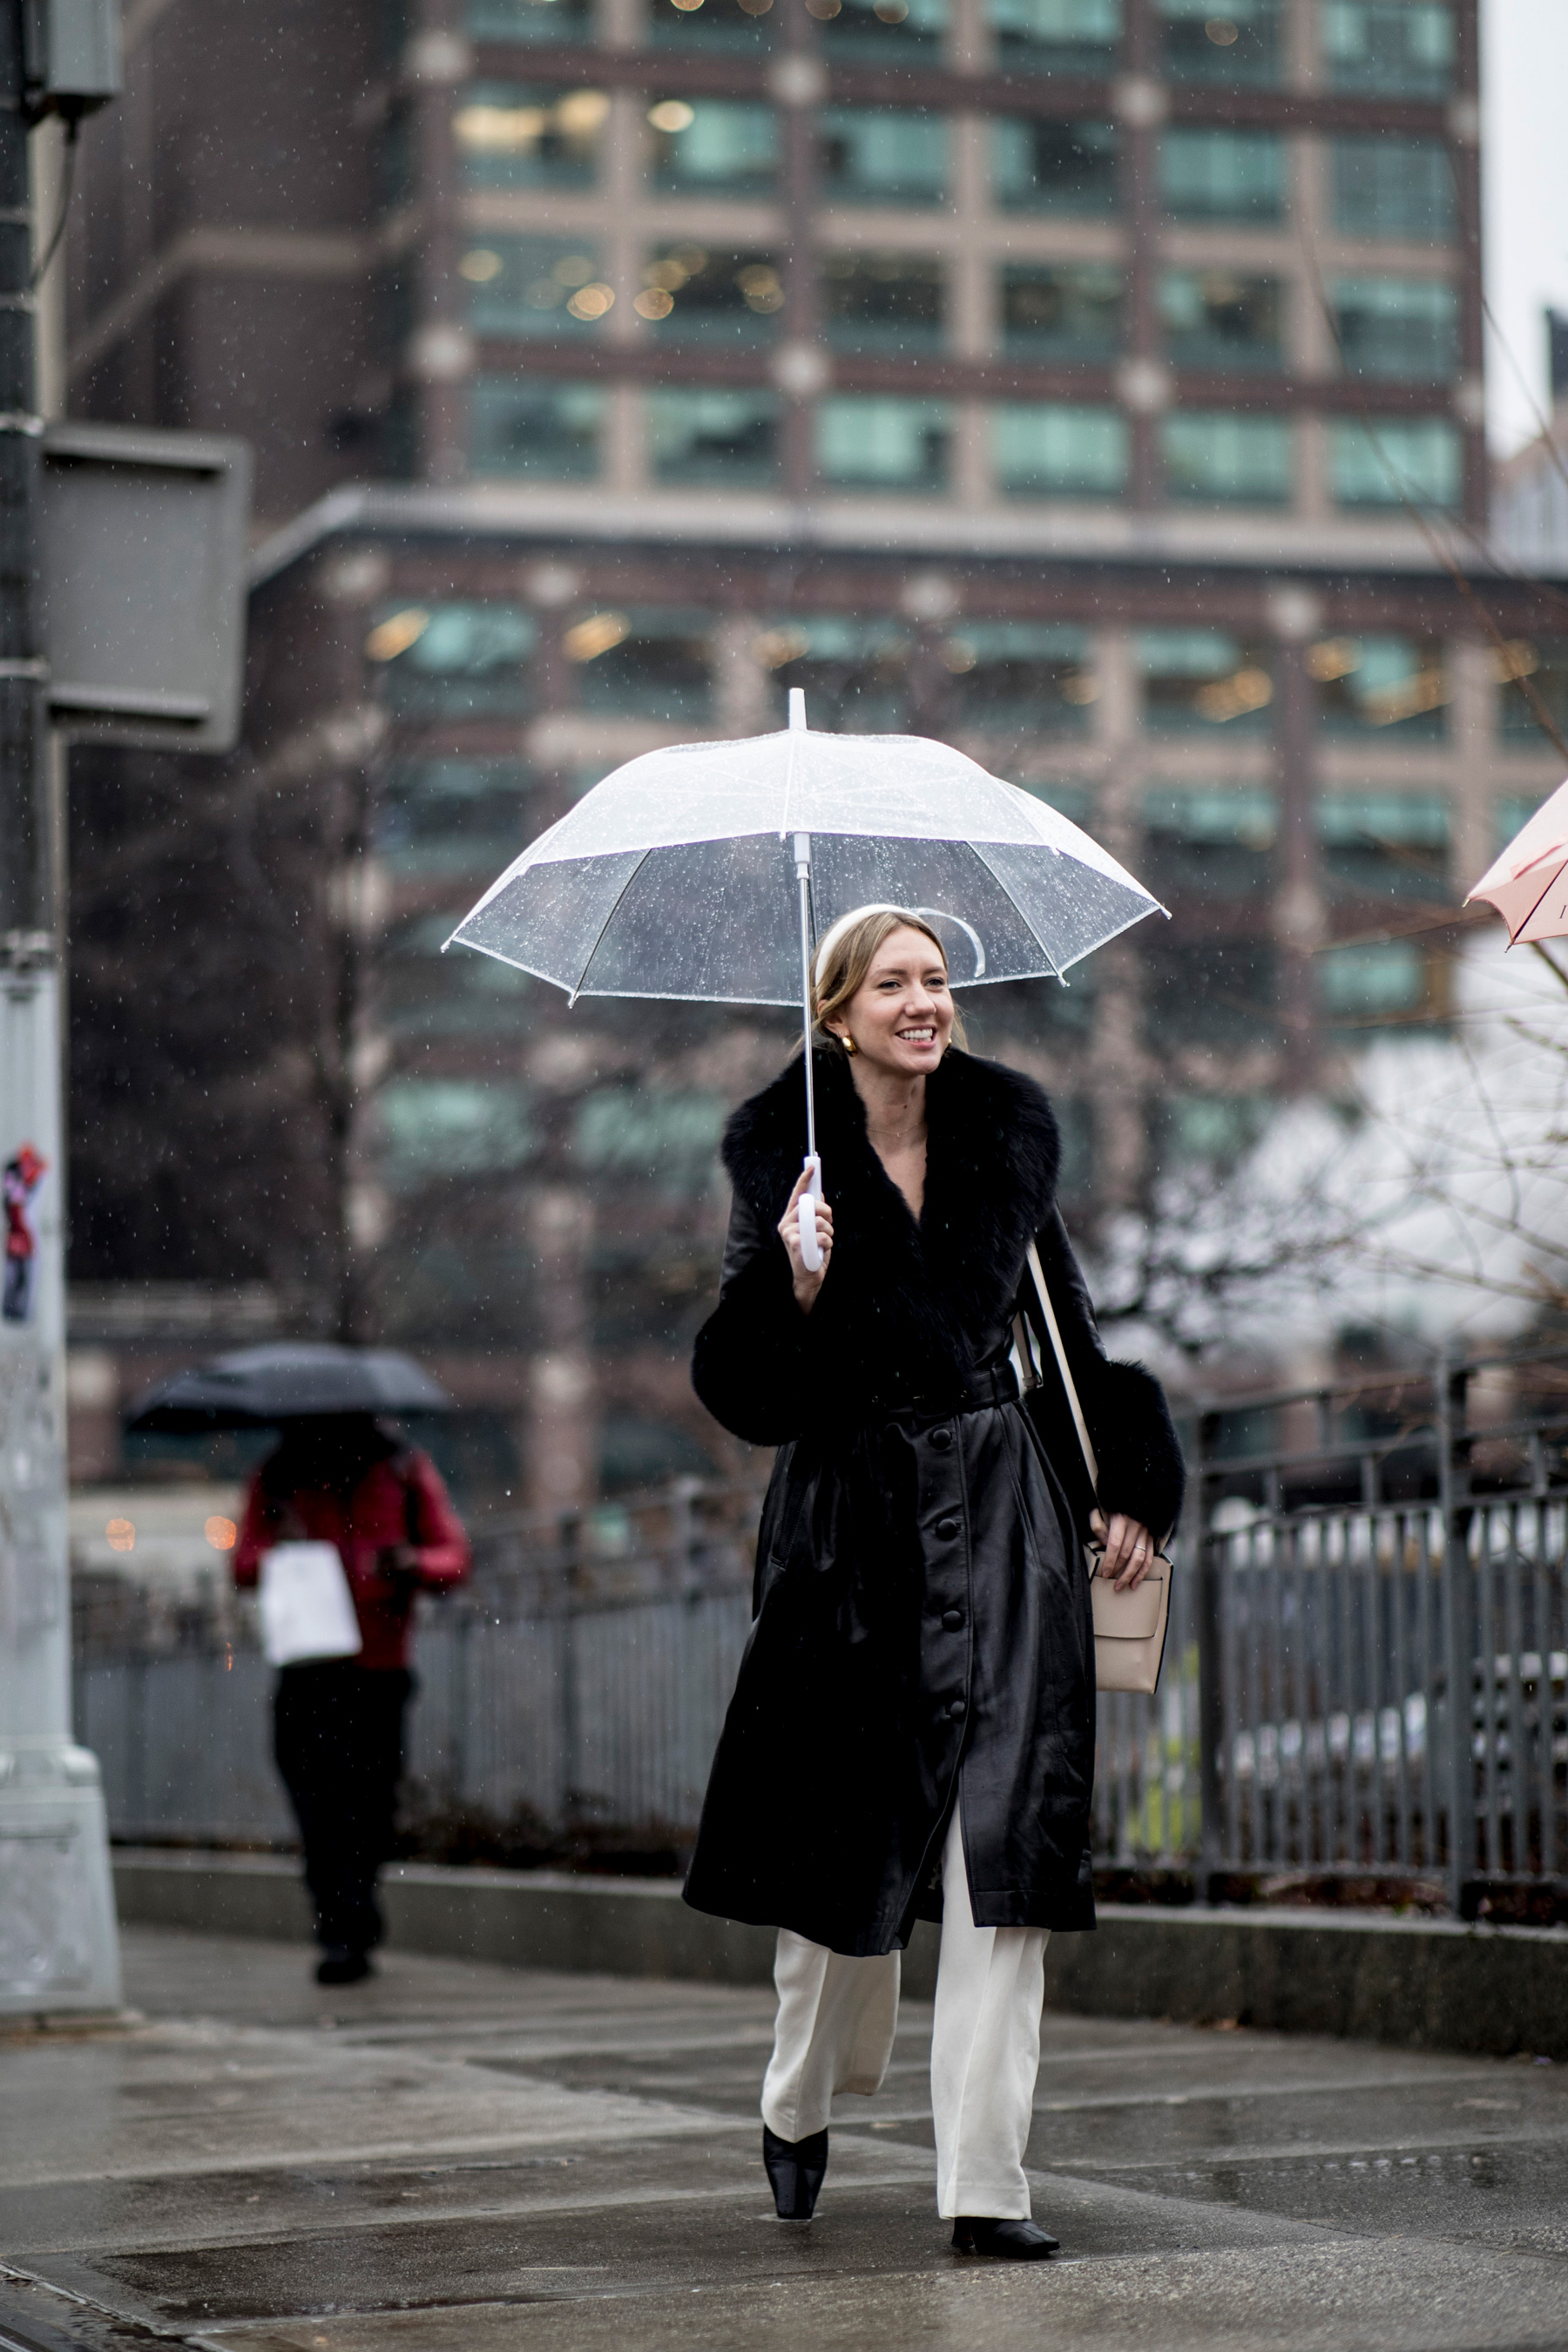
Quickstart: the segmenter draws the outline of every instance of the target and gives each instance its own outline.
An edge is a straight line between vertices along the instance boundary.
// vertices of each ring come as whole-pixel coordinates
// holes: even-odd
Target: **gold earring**
[[[858,1049],[851,1034],[846,1031],[843,1035],[842,1040],[847,1055],[852,1057],[858,1053]]]

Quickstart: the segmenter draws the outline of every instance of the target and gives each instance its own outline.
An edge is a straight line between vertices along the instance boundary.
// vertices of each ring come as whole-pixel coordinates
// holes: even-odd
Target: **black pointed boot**
[[[1019,2261],[1046,2259],[1059,2249],[1059,2242],[1029,2219],[996,2219],[982,2217],[960,2217],[955,2221],[952,2243],[956,2251]]]
[[[805,2222],[812,2218],[827,2166],[828,2135],[826,2127],[793,2144],[781,2138],[764,2125],[763,2145],[763,2161],[773,2188],[779,2218]]]

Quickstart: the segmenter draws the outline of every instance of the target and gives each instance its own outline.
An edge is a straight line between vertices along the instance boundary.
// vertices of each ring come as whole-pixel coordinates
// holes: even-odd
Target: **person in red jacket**
[[[383,1934],[374,1887],[379,1867],[391,1852],[396,1789],[402,1768],[404,1717],[414,1683],[406,1661],[415,1592],[449,1589],[468,1573],[471,1549],[435,1465],[423,1452],[404,1446],[368,1414],[321,1415],[294,1422],[252,1480],[234,1557],[234,1580],[243,1589],[258,1583],[262,1555],[284,1540],[330,1540],[340,1551],[358,1620],[363,1647],[356,1657],[295,1664],[279,1668],[275,1698],[274,1754],[299,1824],[321,1957],[316,1974],[321,1983],[347,1984],[372,1973],[369,1954]]]

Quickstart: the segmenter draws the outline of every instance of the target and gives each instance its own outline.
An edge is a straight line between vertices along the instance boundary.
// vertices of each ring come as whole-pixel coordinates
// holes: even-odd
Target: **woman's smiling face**
[[[877,951],[864,983],[834,1025],[837,1034],[852,1036],[856,1049],[868,1066],[908,1077],[927,1074],[939,1065],[952,1033],[953,1009],[946,969],[940,951],[927,936],[906,926],[891,932]]]

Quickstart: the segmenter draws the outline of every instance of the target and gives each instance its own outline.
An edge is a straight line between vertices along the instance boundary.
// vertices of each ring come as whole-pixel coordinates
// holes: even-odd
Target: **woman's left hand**
[[[1097,1572],[1104,1578],[1115,1580],[1118,1591],[1134,1589],[1143,1580],[1157,1557],[1157,1548],[1147,1528],[1122,1513],[1113,1514],[1109,1522],[1098,1508],[1091,1514],[1090,1529],[1104,1547],[1103,1556]]]

